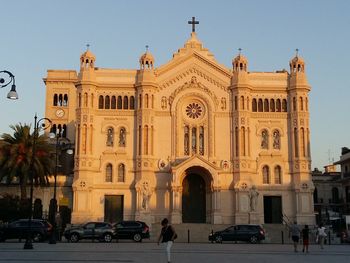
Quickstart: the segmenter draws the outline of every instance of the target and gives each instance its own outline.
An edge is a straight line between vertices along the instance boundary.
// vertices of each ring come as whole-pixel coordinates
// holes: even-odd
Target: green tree
[[[54,148],[49,144],[45,135],[38,135],[36,140],[35,151],[33,156],[33,146],[34,132],[31,134],[31,126],[26,124],[22,125],[20,122],[19,124],[9,126],[14,131],[13,135],[7,133],[1,134],[0,147],[0,180],[10,184],[14,182],[18,182],[20,186],[21,196],[22,200],[27,198],[27,186],[30,182],[30,168],[32,157],[33,159],[33,173],[34,183],[36,186],[41,185],[48,185],[48,178],[52,173],[54,166],[54,162],[50,155]]]

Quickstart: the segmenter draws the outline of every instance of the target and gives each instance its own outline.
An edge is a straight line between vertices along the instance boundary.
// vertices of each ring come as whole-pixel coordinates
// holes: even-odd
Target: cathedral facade
[[[46,79],[46,116],[53,121],[53,130],[75,142],[75,151],[72,206],[72,224],[94,220],[115,222],[122,219],[141,220],[152,223],[166,216],[174,223],[201,223],[220,224],[243,223],[283,223],[284,219],[295,220],[301,224],[314,224],[313,191],[310,169],[311,164],[308,95],[310,88],[306,78],[304,60],[297,54],[290,62],[290,71],[283,70],[274,72],[248,72],[248,60],[240,53],[232,60],[232,69],[219,64],[193,31],[183,47],[179,49],[168,63],[155,68],[155,60],[148,50],[141,56],[139,69],[128,70],[99,68],[95,66],[95,56],[89,49],[80,56],[80,72],[72,70],[49,70]]]

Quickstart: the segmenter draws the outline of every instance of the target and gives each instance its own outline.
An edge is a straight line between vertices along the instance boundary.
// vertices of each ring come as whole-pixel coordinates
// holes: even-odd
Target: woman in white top
[[[327,235],[326,230],[327,229],[323,226],[322,222],[319,226],[318,230],[317,231],[317,239],[320,245],[321,249],[323,249],[324,241]]]

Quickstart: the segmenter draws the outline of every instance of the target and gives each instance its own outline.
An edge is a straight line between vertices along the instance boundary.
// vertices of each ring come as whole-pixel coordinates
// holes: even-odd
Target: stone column
[[[221,187],[219,186],[215,186],[213,187],[212,196],[212,205],[213,203],[212,212],[212,218],[211,223],[214,224],[222,224],[221,205]]]
[[[182,191],[182,187],[180,186],[172,185],[171,188],[172,203],[171,222],[173,224],[178,224],[182,223],[182,205],[181,200],[182,194],[181,196]]]

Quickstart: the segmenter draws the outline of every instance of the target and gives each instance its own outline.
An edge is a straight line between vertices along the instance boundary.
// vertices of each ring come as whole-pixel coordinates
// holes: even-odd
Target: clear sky
[[[11,132],[9,125],[20,123],[32,123],[36,112],[40,118],[44,116],[45,102],[45,86],[42,80],[46,75],[47,69],[68,69],[79,70],[79,58],[89,42],[90,49],[96,56],[96,66],[106,68],[139,68],[138,59],[145,50],[145,45],[149,45],[157,67],[170,60],[174,52],[183,45],[190,35],[191,27],[186,23],[194,15],[200,22],[196,30],[198,37],[215,56],[218,62],[230,68],[232,59],[240,48],[249,61],[249,71],[273,71],[285,68],[289,70],[289,61],[295,54],[295,49],[299,48],[299,54],[305,59],[307,76],[312,89],[310,96],[311,142],[313,166],[321,169],[333,159],[338,161],[342,146],[350,147],[349,125],[350,73],[350,1],[344,0],[327,1],[323,0],[250,0],[172,0],[146,1],[114,0],[62,0],[58,1],[40,0],[1,0],[0,59],[0,70],[9,70],[15,75],[19,100],[13,101],[6,99],[9,87],[0,90],[0,133]]]

